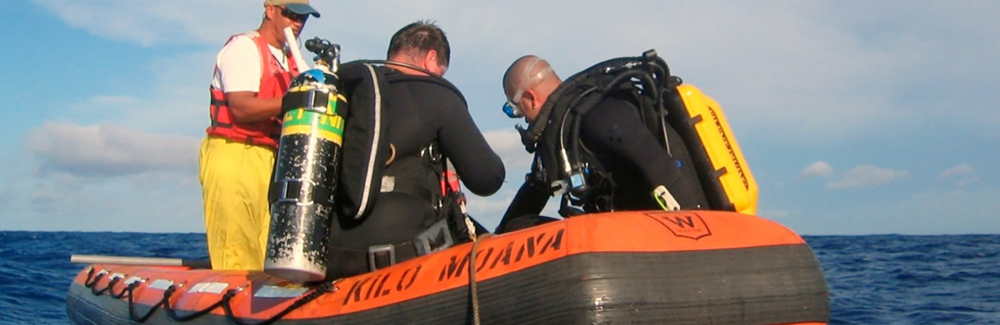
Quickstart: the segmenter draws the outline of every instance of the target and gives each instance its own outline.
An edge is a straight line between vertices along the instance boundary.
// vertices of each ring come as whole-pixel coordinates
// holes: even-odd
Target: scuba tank
[[[297,282],[319,281],[325,278],[330,227],[337,217],[335,210],[334,199],[343,147],[344,119],[347,107],[343,91],[343,85],[337,74],[339,66],[340,46],[315,37],[305,43],[307,50],[316,54],[316,67],[295,77],[282,101],[283,124],[269,194],[271,218],[264,270],[267,274]]]

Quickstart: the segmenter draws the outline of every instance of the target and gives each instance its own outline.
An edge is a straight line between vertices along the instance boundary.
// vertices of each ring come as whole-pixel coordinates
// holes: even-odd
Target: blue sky
[[[993,1],[621,1],[491,1],[313,1],[324,17],[308,21],[303,37],[321,36],[342,45],[344,60],[383,58],[389,36],[399,28],[418,19],[433,19],[447,32],[453,48],[453,61],[446,77],[463,90],[475,120],[508,166],[507,184],[492,198],[471,198],[470,212],[490,227],[496,224],[527,170],[529,159],[512,128],[517,122],[502,116],[500,79],[508,64],[523,54],[534,54],[547,58],[562,77],[600,61],[655,48],[669,63],[673,72],[720,102],[760,188],[759,214],[803,234],[937,234],[1000,233],[1000,151],[1000,30],[994,20],[1000,15],[1000,3]],[[207,122],[208,86],[216,52],[229,35],[257,28],[262,10],[260,0],[174,1],[97,0],[40,0],[8,3],[0,13],[5,32],[0,37],[0,122],[8,136],[0,139],[0,206],[0,230],[74,231],[204,232],[200,192],[197,176],[197,150]]]

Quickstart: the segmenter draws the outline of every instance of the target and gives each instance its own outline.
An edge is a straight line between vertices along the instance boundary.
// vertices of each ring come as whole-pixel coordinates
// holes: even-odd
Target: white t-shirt
[[[218,54],[212,82],[212,86],[227,93],[243,91],[260,92],[260,79],[262,74],[261,59],[257,46],[249,36],[240,34],[226,44]],[[267,45],[272,55],[284,70],[288,70],[288,59],[283,50]]]

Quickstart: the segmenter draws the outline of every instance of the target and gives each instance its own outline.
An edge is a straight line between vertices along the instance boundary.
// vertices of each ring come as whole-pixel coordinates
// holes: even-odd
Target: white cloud
[[[971,174],[975,173],[975,171],[970,165],[966,164],[961,164],[943,171],[940,175],[941,178],[945,178]]]
[[[468,212],[474,218],[489,229],[492,230],[498,225],[503,215],[516,193],[517,188],[506,188],[505,188],[492,196],[488,197],[480,197],[473,195],[468,195]],[[520,186],[519,183],[514,186]]]
[[[63,174],[25,183],[24,193],[13,206],[23,214],[12,216],[18,223],[13,225],[0,224],[0,228],[48,231],[114,231],[137,232],[204,232],[201,192],[199,187],[189,185],[196,182],[197,175],[179,175],[175,173],[169,177],[160,173],[141,174],[94,182]],[[146,176],[160,174],[162,176]]]
[[[523,181],[524,177],[530,166],[532,155],[527,153],[521,143],[519,134],[513,130],[484,131],[484,136],[492,149],[499,155],[504,163],[507,177],[503,186],[497,193],[488,197],[479,197],[467,192],[469,213],[485,226],[491,230],[497,225]]]
[[[942,179],[948,179],[954,181],[956,186],[963,187],[980,181],[980,178],[976,170],[967,164],[961,164],[945,170],[938,177]]]
[[[823,178],[828,177],[834,173],[834,168],[826,162],[821,161],[817,161],[804,168],[800,174],[799,179],[807,179],[816,177]]]
[[[108,124],[84,126],[67,123],[47,122],[32,131],[25,144],[26,149],[37,159],[39,174],[60,173],[84,177],[93,176],[103,177],[139,174],[152,171],[178,171],[188,173],[195,173],[197,169],[198,139],[193,137],[150,134],[131,128]]]
[[[546,57],[564,77],[602,60],[618,56],[635,55],[655,47],[679,76],[702,88],[724,106],[735,125],[759,125],[741,131],[786,139],[788,134],[821,136],[836,139],[865,136],[886,128],[920,129],[928,119],[951,118],[941,107],[971,107],[973,115],[989,115],[989,92],[955,86],[954,91],[976,96],[912,96],[929,87],[940,88],[939,78],[923,78],[928,74],[972,85],[992,85],[1000,69],[981,60],[1000,54],[1000,49],[987,42],[967,42],[969,38],[994,39],[999,30],[987,27],[998,4],[983,1],[966,6],[901,2],[877,5],[862,3],[832,4],[820,1],[778,1],[766,3],[630,1],[619,15],[609,15],[606,5],[596,1],[575,2],[573,10],[565,10],[565,3],[520,1],[469,3],[428,1],[417,3],[396,2],[388,12],[380,2],[315,2],[324,17],[310,20],[302,36],[321,36],[343,45],[345,59],[382,57],[389,37],[400,26],[419,19],[434,19],[447,31],[455,52],[450,78],[466,92],[472,107],[494,107],[500,100],[499,79],[506,66],[517,57],[530,52]],[[83,2],[67,0],[35,0],[68,23],[102,37],[157,47],[194,43],[215,52],[228,35],[252,29],[258,26],[262,8],[259,1],[218,0],[214,1],[185,0],[165,1],[100,0]],[[889,24],[873,32],[872,23]],[[595,20],[615,22],[595,26]],[[525,12],[522,8],[527,5],[537,9]],[[978,121],[983,129],[993,124]],[[703,13],[711,13],[713,19],[704,19]]]
[[[527,152],[521,142],[521,138],[518,132],[514,130],[495,130],[484,132],[484,136],[491,147],[501,158],[504,161],[506,169],[524,169],[530,166],[532,155]]]
[[[214,53],[198,52],[178,56],[152,57],[146,68],[131,73],[144,75],[135,82],[142,84],[141,93],[128,92],[111,88],[87,98],[66,98],[66,104],[57,109],[60,122],[69,122],[82,125],[93,124],[114,124],[125,125],[150,132],[171,133],[202,136],[209,121],[209,100],[208,87],[214,62]]]
[[[814,235],[835,235],[900,234],[917,235],[940,234],[1000,234],[1000,222],[996,222],[996,211],[1000,210],[1000,192],[995,188],[970,190],[937,188],[899,197],[880,197],[872,202],[842,201],[834,207],[826,206],[812,207],[803,205],[801,214],[810,217],[809,221],[796,220],[797,227],[792,228],[801,234]],[[835,196],[830,200],[838,200]]]
[[[838,179],[827,183],[826,189],[837,190],[853,188],[876,187],[907,176],[909,174],[905,171],[899,171],[888,169],[879,168],[871,165],[861,165],[852,169],[845,173]]]
[[[197,177],[197,139],[150,134],[141,131],[110,125],[83,126],[71,124],[49,122],[35,129],[24,138],[24,150],[5,158],[6,168],[0,175],[0,200],[7,212],[0,215],[0,229],[42,231],[126,231],[149,232],[203,232],[201,193]]]
[[[382,57],[390,35],[401,26],[418,19],[434,19],[445,29],[452,43],[454,56],[448,78],[464,91],[477,122],[487,133],[487,138],[507,164],[508,186],[477,209],[477,216],[498,218],[518,185],[530,161],[500,110],[500,76],[509,63],[522,54],[533,53],[545,56],[564,77],[602,60],[655,48],[669,62],[673,72],[719,101],[744,147],[818,148],[847,140],[863,150],[869,140],[920,142],[928,124],[959,137],[969,134],[998,134],[1000,93],[994,91],[1000,66],[991,63],[1000,53],[995,41],[1000,31],[993,22],[1000,2],[984,1],[925,3],[906,1],[865,2],[775,1],[765,3],[629,1],[622,6],[644,9],[609,13],[606,3],[583,0],[567,11],[564,3],[511,0],[504,2],[474,2],[432,1],[391,3],[388,11],[384,2],[314,2],[324,18],[310,20],[303,36],[321,36],[343,45],[345,60]],[[53,171],[67,175],[117,176],[144,171],[141,177],[152,177],[156,170],[177,174],[177,161],[168,167],[139,159],[154,153],[103,140],[95,126],[127,125],[140,130],[123,134],[179,134],[200,137],[207,121],[207,86],[213,57],[228,35],[256,28],[261,14],[261,1],[213,0],[139,1],[129,0],[35,0],[70,25],[102,38],[144,46],[135,52],[149,62],[150,71],[123,71],[148,93],[130,94],[110,90],[89,98],[65,98],[50,109],[64,119],[58,122],[78,126],[89,135],[56,134],[42,125],[29,138],[43,134],[50,148],[31,150],[48,180],[57,181]],[[908,172],[860,166],[827,184],[829,190],[881,185],[906,176]],[[62,202],[75,201],[62,213],[102,215],[102,211],[71,210],[92,202],[84,194],[66,190],[56,198]],[[139,208],[111,207],[135,215],[148,215],[148,219],[165,220],[174,213]],[[816,163],[799,172],[802,178],[835,176]],[[196,182],[195,157],[187,156],[186,188]],[[771,171],[761,165],[760,176],[797,172],[798,165]],[[971,176],[958,167],[939,175],[951,179]],[[59,179],[58,187],[37,187],[40,195],[67,186],[73,179]],[[753,154],[786,157],[793,153],[770,150]],[[173,197],[177,194],[163,190],[145,195]],[[936,175],[940,170],[914,171],[914,175]],[[850,153],[830,152],[828,157],[848,157]],[[82,191],[108,190],[79,186]],[[179,206],[199,204],[196,198]],[[845,166],[844,162],[830,161],[824,163]],[[38,203],[51,205],[53,197]],[[138,175],[124,177],[138,182]],[[184,154],[196,155],[196,147]]]
[[[211,1],[189,0],[155,1],[106,0],[96,0],[83,2],[68,0],[34,0],[39,4],[54,12],[69,25],[87,30],[92,34],[109,39],[133,42],[146,46],[150,46],[215,42],[221,46],[227,35],[234,33],[212,27],[245,24],[248,30],[255,28],[260,21],[264,1],[215,0]]]

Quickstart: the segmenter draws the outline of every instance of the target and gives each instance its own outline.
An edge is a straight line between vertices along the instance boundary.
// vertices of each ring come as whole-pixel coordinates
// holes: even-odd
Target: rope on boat
[[[84,282],[84,286],[90,289],[93,295],[99,296],[107,292],[110,297],[118,299],[128,296],[129,318],[133,321],[141,323],[146,321],[152,314],[164,302],[162,301],[153,307],[146,314],[141,317],[136,316],[134,305],[133,292],[140,282],[133,282],[123,289],[121,293],[115,294],[112,290],[113,286],[117,284],[121,277],[115,277],[109,281],[108,285],[103,289],[97,289],[97,285],[107,272],[103,270],[94,275],[96,268],[91,268],[88,272],[87,278]],[[166,291],[164,297],[169,297]]]
[[[109,293],[109,296],[116,299],[120,299],[124,298],[127,294],[131,295],[132,291],[142,283],[139,281],[138,281],[130,283],[127,287],[123,288],[121,292],[117,294],[113,293],[114,292]]]
[[[223,305],[224,304],[228,304],[233,295],[243,290],[241,289],[229,289],[226,293],[219,301],[204,309],[184,316],[178,316],[175,310],[170,306],[169,301],[165,300],[169,298],[165,290],[164,297],[165,302],[163,306],[168,317],[179,322],[186,322],[202,316]],[[168,290],[175,289],[172,285]]]
[[[91,293],[95,295],[99,295],[108,289],[99,290],[95,288],[98,283],[104,276],[107,272],[103,270],[95,275],[95,269],[91,268],[88,273],[88,278],[84,281],[84,285],[88,288],[91,289]]]
[[[272,324],[280,319],[292,311],[299,308],[321,296],[327,293],[334,292],[333,282],[324,282],[309,294],[297,300],[287,308],[270,318],[261,322],[255,323],[249,323],[241,321],[234,316],[231,305],[228,302],[228,298],[224,297],[227,301],[227,303],[222,305],[228,319],[232,322],[238,325],[267,325]]]
[[[95,269],[91,268],[84,283],[85,287],[90,288],[93,295],[98,296],[107,293],[111,298],[119,299],[127,297],[130,320],[139,323],[144,323],[150,318],[156,310],[162,307],[168,318],[178,322],[186,322],[205,315],[217,308],[222,307],[228,320],[238,325],[267,325],[272,324],[296,309],[301,307],[323,295],[335,291],[334,282],[327,282],[318,286],[309,294],[298,299],[283,311],[264,321],[255,323],[249,323],[239,320],[234,314],[231,304],[231,300],[235,295],[244,290],[241,288],[229,289],[218,302],[202,310],[180,317],[171,306],[169,301],[171,297],[181,286],[171,285],[164,290],[162,299],[145,314],[141,316],[136,316],[134,296],[133,292],[143,281],[132,282],[118,294],[114,293],[112,289],[122,277],[117,276],[111,279],[106,287],[102,289],[96,289],[97,285],[107,272],[102,270],[95,275]]]
[[[480,325],[479,303],[478,298],[478,291],[476,279],[476,257],[479,245],[483,239],[491,236],[492,235],[487,233],[476,237],[470,253],[469,272],[468,270],[471,300],[473,312],[473,323],[476,325]]]
[[[95,295],[99,295],[109,291],[122,279],[119,277],[112,277],[109,282],[107,286],[103,289],[102,290],[94,291],[92,287],[92,291]],[[109,292],[112,293],[114,292]]]
[[[155,305],[151,307],[147,313],[141,317],[137,317],[135,312],[135,308],[134,295],[132,290],[129,290],[128,300],[128,304],[129,316],[131,320],[139,323],[143,323],[149,319],[157,309],[159,309],[174,291],[174,286],[171,286],[164,291],[164,298],[159,302]]]
[[[222,307],[228,320],[238,325],[269,325],[279,320],[286,315],[323,295],[334,291],[333,282],[327,282],[320,285],[309,294],[297,300],[286,309],[266,320],[256,323],[248,323],[240,320],[236,317],[230,304],[231,299],[243,289],[229,289],[219,301],[204,309],[184,316],[179,316],[169,303],[170,298],[180,286],[172,285],[165,289],[161,300],[144,315],[140,317],[135,313],[134,290],[143,282],[137,281],[131,283],[118,294],[114,293],[112,289],[123,277],[115,277],[111,279],[106,287],[99,290],[95,288],[107,272],[102,270],[95,275],[95,269],[91,268],[83,285],[91,289],[92,294],[98,296],[105,293],[118,300],[128,295],[129,318],[133,321],[140,323],[146,322],[156,310],[162,307],[169,318],[179,322],[189,321],[207,314],[217,308]],[[483,239],[490,237],[490,233],[476,237],[470,253],[469,273],[469,282],[473,315],[473,324],[481,325],[479,310],[478,289],[476,278],[476,257],[479,246]]]

